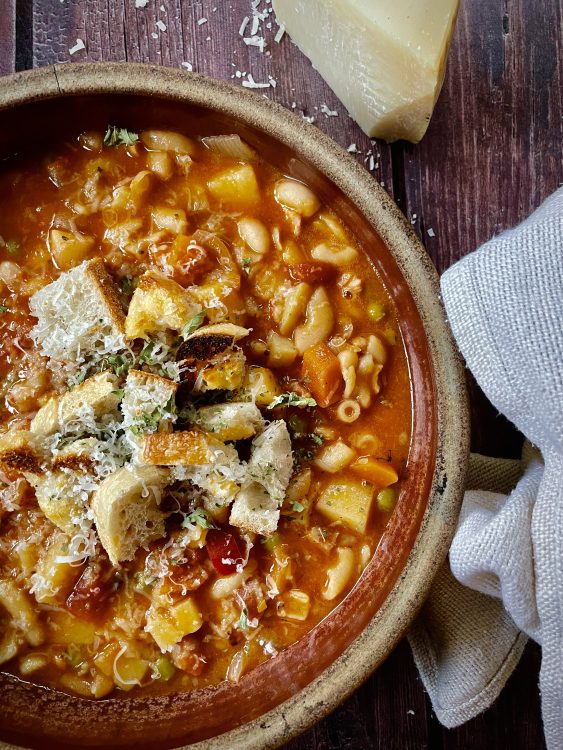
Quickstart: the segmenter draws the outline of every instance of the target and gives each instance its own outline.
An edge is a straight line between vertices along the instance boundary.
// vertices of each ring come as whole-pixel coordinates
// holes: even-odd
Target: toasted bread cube
[[[251,366],[246,372],[242,387],[244,391],[251,394],[257,406],[262,407],[268,406],[276,396],[281,393],[276,376],[270,369],[263,367]]]
[[[169,472],[152,466],[144,466],[133,469],[125,467],[119,469],[104,480],[93,495],[91,506],[99,538],[111,561],[115,565],[122,561],[132,559],[138,549],[163,536],[165,532],[165,514],[158,508],[162,490],[169,480]]]
[[[252,166],[248,164],[244,164],[226,169],[209,180],[207,186],[212,196],[219,201],[223,207],[237,210],[257,204],[260,200],[260,192],[255,172]]]
[[[362,481],[347,480],[333,481],[322,491],[316,503],[316,510],[331,521],[341,523],[361,534],[365,533],[369,518],[375,491],[373,486],[366,486]]]
[[[45,356],[63,362],[82,362],[89,352],[99,351],[101,346],[106,351],[117,351],[125,346],[123,337],[125,321],[117,287],[99,257],[85,262],[62,274],[59,278],[42,288],[31,297],[29,304],[31,312],[38,320],[30,335]]]
[[[77,485],[77,475],[71,472],[63,471],[47,472],[38,478],[32,478],[31,482],[35,489],[37,502],[44,515],[60,529],[71,535],[75,534],[86,509],[85,502]]]
[[[94,463],[93,455],[98,447],[98,440],[93,437],[80,439],[62,448],[53,458],[51,466],[51,470],[55,472],[67,469],[74,471],[88,472],[92,467]]]
[[[270,424],[253,442],[252,452],[247,469],[247,479],[234,501],[231,511],[230,520],[231,525],[266,536],[271,534],[276,530],[280,515],[280,509],[293,469],[293,460],[290,437],[284,421],[278,420]]]
[[[123,424],[125,428],[135,426],[144,428],[143,432],[151,431],[151,425],[156,429],[161,429],[169,426],[175,419],[174,401],[178,385],[173,381],[157,375],[136,370],[130,370],[125,383],[123,396],[120,407],[124,417]]]
[[[180,642],[184,637],[193,633],[200,629],[203,623],[203,619],[198,607],[190,596],[165,610],[150,606],[147,615],[147,624],[145,629],[153,638],[162,652],[170,651],[175,644]]]
[[[190,465],[199,466],[213,463],[215,455],[225,449],[225,445],[213,437],[200,432],[190,431],[181,431],[183,432],[149,434],[144,436],[143,445],[143,460],[146,464],[158,466],[167,466]]]
[[[33,434],[40,437],[46,437],[64,428],[67,423],[80,418],[84,412],[91,412],[91,416],[96,417],[115,411],[117,407],[119,399],[116,393],[115,377],[106,371],[97,374],[89,378],[72,390],[61,396],[51,398],[37,413],[30,425],[30,429]]]
[[[52,256],[56,264],[60,269],[67,270],[76,266],[85,260],[91,252],[94,246],[94,237],[83,235],[77,232],[73,232],[57,229],[51,229],[49,233],[49,248]]]
[[[257,482],[252,482],[247,484],[240,490],[233,503],[230,514],[229,523],[243,530],[266,536],[273,534],[276,530],[280,515],[279,507],[276,501],[272,499],[263,486]]]
[[[141,277],[131,300],[125,324],[125,332],[128,339],[148,338],[149,334],[168,329],[179,331],[184,326],[186,322],[199,312],[200,306],[193,298],[190,293],[172,279],[157,271],[146,271]]]
[[[23,430],[13,430],[5,433],[0,436],[0,466],[23,473],[27,476],[28,474],[37,475],[41,474],[41,466],[43,458],[41,452],[39,442],[36,435],[31,432]]]
[[[255,435],[257,431],[263,427],[264,421],[258,408],[252,402],[232,402],[228,403],[202,407],[197,412],[194,421],[203,430],[210,433],[219,440],[224,442],[246,439]]]
[[[244,353],[240,350],[231,350],[215,358],[215,362],[206,366],[201,372],[201,383],[196,384],[196,389],[204,392],[210,390],[237,390],[242,384],[246,369],[246,359]]]

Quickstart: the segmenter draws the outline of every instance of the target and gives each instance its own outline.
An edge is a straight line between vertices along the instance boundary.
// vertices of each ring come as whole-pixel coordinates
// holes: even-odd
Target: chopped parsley
[[[134,363],[122,355],[110,355],[103,358],[100,364],[100,371],[104,371],[109,369],[113,370],[114,374],[119,377],[127,373]]]
[[[117,398],[121,400],[123,398],[124,394],[124,389],[117,389],[113,391],[112,390],[112,394],[116,396],[117,396]]]
[[[122,291],[125,295],[129,295],[133,293],[137,286],[138,282],[138,277],[134,277],[124,276],[120,283],[120,286]]]
[[[298,501],[291,501],[290,503],[292,507],[292,508],[295,512],[300,513],[304,511],[305,510],[305,506],[301,503]]]
[[[246,606],[242,609],[238,624],[238,628],[241,630],[246,630],[248,627],[248,611],[246,607]]]
[[[152,358],[152,354],[154,350],[155,346],[154,342],[147,342],[143,347],[139,355],[138,360],[139,364],[150,364],[153,362]]]
[[[0,304],[0,313],[3,313],[8,312],[8,307],[2,304]]]
[[[249,273],[252,261],[250,258],[243,258],[242,261],[242,270],[247,274]]]
[[[302,408],[313,407],[317,406],[317,402],[311,397],[301,396],[293,392],[287,392],[275,397],[267,407],[268,411],[280,406],[290,406]]]
[[[139,139],[138,134],[125,128],[120,128],[116,126],[109,125],[104,135],[103,144],[106,147],[110,147],[122,145],[129,146],[134,145]]]
[[[202,324],[205,318],[206,314],[205,310],[202,309],[185,324],[181,330],[180,335],[185,339],[199,328]]]
[[[185,529],[189,525],[197,525],[205,529],[213,529],[217,528],[210,519],[205,509],[201,507],[199,507],[184,518],[182,525]]]
[[[19,251],[21,247],[20,243],[18,241],[14,240],[8,240],[5,244],[6,251],[11,255],[16,255]]]

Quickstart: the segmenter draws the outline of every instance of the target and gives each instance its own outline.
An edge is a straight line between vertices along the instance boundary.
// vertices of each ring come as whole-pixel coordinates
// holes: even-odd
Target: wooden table
[[[245,17],[251,15],[251,0],[148,0],[145,8],[136,8],[135,0],[2,0],[0,18],[0,74],[70,60],[128,60],[188,68],[239,84],[251,74],[256,82],[276,81],[261,93],[307,116],[345,148],[356,143],[356,159],[366,164],[411,220],[440,272],[501,230],[522,220],[563,182],[563,0],[463,0],[442,95],[426,137],[419,146],[370,142],[287,36],[277,43],[273,15],[261,25],[267,42],[266,51],[245,44],[238,32]],[[443,730],[433,715],[404,641],[374,676],[331,716],[305,735],[286,745],[293,750],[322,750],[379,748],[386,750],[470,750],[542,750],[543,744],[538,693],[539,648],[529,644],[521,663],[496,704],[483,715],[454,731]],[[472,384],[473,449],[496,455],[516,455],[521,439]],[[339,115],[330,117],[321,113],[322,103]],[[86,46],[70,55],[78,39]]]

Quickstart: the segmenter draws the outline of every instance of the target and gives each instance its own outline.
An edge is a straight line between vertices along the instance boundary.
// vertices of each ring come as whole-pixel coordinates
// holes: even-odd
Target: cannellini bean
[[[13,629],[8,629],[0,640],[0,665],[10,660],[16,656],[22,644],[23,640],[19,634]]]
[[[210,595],[212,599],[217,600],[225,599],[243,584],[243,573],[237,573],[232,575],[217,578],[210,587]]]
[[[361,570],[364,570],[370,560],[372,555],[370,546],[366,543],[360,548],[359,557],[360,566]]]
[[[46,666],[48,662],[46,657],[42,654],[35,654],[31,653],[22,658],[19,663],[19,670],[22,675],[28,675]]]
[[[276,184],[274,188],[274,195],[277,202],[285,207],[295,211],[306,218],[310,217],[320,208],[320,202],[316,195],[304,184],[295,180],[289,179],[281,179]]]
[[[148,149],[159,151],[171,151],[181,154],[186,154],[192,156],[196,153],[196,146],[193,140],[179,133],[173,131],[155,130],[149,130],[141,133],[141,140]]]
[[[340,267],[346,266],[351,264],[356,260],[358,253],[356,249],[350,246],[339,246],[335,244],[326,243],[322,243],[311,249],[311,256],[318,261],[328,263],[335,266]]]
[[[238,233],[241,238],[248,246],[251,250],[261,256],[267,253],[270,247],[270,236],[264,224],[259,219],[248,217],[239,220],[237,224]]]
[[[360,405],[356,400],[350,399],[342,400],[336,409],[336,415],[339,420],[345,423],[352,423],[359,418],[361,410]]]
[[[322,287],[318,287],[313,293],[307,306],[305,322],[294,330],[294,342],[300,354],[303,354],[306,349],[326,339],[331,333],[334,323],[334,315],[330,301],[326,290]]]
[[[336,473],[353,462],[356,457],[356,452],[340,439],[336,442],[325,446],[320,451],[315,459],[314,464],[323,471],[330,473]]]
[[[337,550],[337,558],[336,563],[327,570],[327,579],[322,592],[323,599],[330,601],[336,598],[344,589],[348,583],[352,574],[354,565],[354,553],[349,547],[339,547]]]

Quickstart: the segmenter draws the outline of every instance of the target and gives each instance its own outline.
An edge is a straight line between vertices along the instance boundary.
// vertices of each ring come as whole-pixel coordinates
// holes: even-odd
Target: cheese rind
[[[367,135],[391,141],[403,139],[418,143],[426,131],[443,82],[447,54],[460,0],[395,0],[392,4],[386,0],[272,0],[278,20],[338,96]]]

